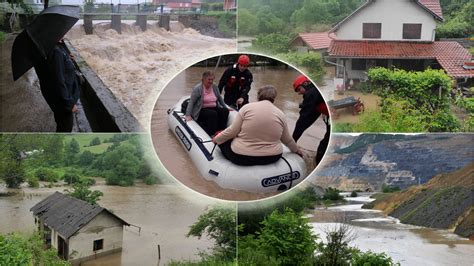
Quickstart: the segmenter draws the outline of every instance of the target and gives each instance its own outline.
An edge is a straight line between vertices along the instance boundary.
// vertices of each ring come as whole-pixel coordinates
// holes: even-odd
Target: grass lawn
[[[66,146],[72,139],[75,139],[79,144],[80,148],[80,152],[86,151],[86,150],[91,152],[92,153],[97,154],[105,152],[107,148],[113,144],[114,143],[104,143],[104,141],[109,139],[113,137],[116,133],[110,133],[100,134],[94,133],[96,134],[83,134],[69,135],[65,136],[64,142]],[[101,143],[100,145],[90,146],[89,145],[92,140],[97,137],[100,139]],[[124,143],[128,143],[127,139]]]

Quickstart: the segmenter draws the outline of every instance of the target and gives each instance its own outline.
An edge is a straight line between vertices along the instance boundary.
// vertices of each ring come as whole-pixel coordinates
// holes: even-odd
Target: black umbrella
[[[25,30],[18,35],[13,44],[11,57],[12,63],[12,67],[13,79],[16,80],[31,68],[35,59],[39,57],[45,58],[58,42],[71,28],[79,19],[80,6],[59,5],[61,6],[52,6],[44,10],[27,26]]]

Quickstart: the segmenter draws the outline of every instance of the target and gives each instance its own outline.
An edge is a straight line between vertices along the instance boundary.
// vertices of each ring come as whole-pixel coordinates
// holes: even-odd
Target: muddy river
[[[179,185],[160,185],[148,186],[139,184],[133,187],[121,187],[101,185],[96,185],[92,189],[102,191],[104,195],[99,203],[103,207],[107,208],[129,223],[141,227],[140,234],[137,227],[125,227],[123,238],[123,251],[82,265],[157,265],[158,259],[158,245],[160,245],[161,253],[161,264],[165,264],[171,260],[199,260],[198,252],[212,246],[213,242],[205,237],[199,239],[185,236],[190,227],[205,210],[215,203],[197,195],[192,198],[182,194],[183,188]],[[61,191],[65,188],[43,188],[35,189],[23,188],[20,194],[7,197],[0,197],[0,232],[4,233],[16,231],[23,232],[32,232],[35,226],[33,217],[29,209],[34,205],[57,190]],[[6,191],[5,187],[0,187],[0,192]]]
[[[122,21],[122,34],[118,34],[115,30],[110,29],[110,22],[97,21],[94,25],[94,34],[86,35],[80,21],[65,35],[89,65],[112,92],[130,111],[138,120],[145,130],[149,129],[149,118],[158,94],[162,87],[177,73],[194,63],[217,54],[236,52],[236,40],[217,38],[203,35],[191,28],[185,28],[180,22],[171,22],[171,32],[159,27],[154,23],[148,24],[147,31],[143,32],[131,21]],[[30,70],[13,83],[11,67],[11,47],[17,34],[7,34],[6,39],[0,46],[2,51],[0,58],[2,69],[0,73],[0,83],[3,87],[0,91],[0,131],[5,132],[55,132],[55,125],[52,113],[41,94],[37,77],[34,70]]]
[[[405,224],[401,224],[398,219],[384,215],[379,211],[361,209],[363,203],[371,201],[370,194],[363,194],[356,198],[349,198],[350,200],[346,205],[331,207],[327,209],[317,209],[311,214],[310,221],[314,232],[320,235],[320,238],[325,239],[325,232],[335,227],[338,222],[345,222],[351,224],[351,229],[354,239],[349,246],[355,246],[364,251],[371,250],[375,252],[384,252],[402,265],[473,265],[474,261],[472,254],[474,254],[474,242],[458,236],[447,230],[433,229]]]
[[[219,188],[214,182],[207,181],[200,177],[197,170],[188,156],[173,134],[168,128],[166,111],[171,107],[183,96],[190,95],[193,86],[199,82],[203,71],[212,69],[216,74],[215,84],[217,83],[226,67],[211,68],[199,67],[191,67],[177,75],[165,88],[159,96],[154,109],[151,121],[151,128],[152,138],[157,155],[168,171],[182,183],[200,193],[217,198],[231,200],[252,200],[270,196],[273,194],[255,194]],[[277,88],[278,94],[275,105],[285,112],[291,133],[299,114],[299,104],[303,97],[291,91],[293,79],[300,74],[296,71],[277,67],[251,67],[254,79],[250,93],[250,101],[256,101],[256,94],[259,87],[270,84]],[[307,129],[298,143],[306,151],[305,160],[310,170],[314,168],[314,155],[319,141],[323,138],[325,131],[325,125],[320,117],[311,128]]]

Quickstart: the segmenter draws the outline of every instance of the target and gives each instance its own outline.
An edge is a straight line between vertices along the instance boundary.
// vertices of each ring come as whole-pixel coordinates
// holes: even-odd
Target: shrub
[[[368,266],[372,265],[383,266],[388,266],[395,265],[393,262],[391,257],[384,253],[375,253],[370,251],[366,252],[362,252],[358,250],[354,250],[352,255],[351,264],[351,265],[356,266]]]
[[[323,197],[324,200],[328,200],[335,201],[342,200],[343,198],[344,197],[339,194],[340,191],[338,189],[329,187],[325,189],[325,193]]]
[[[391,193],[396,192],[401,190],[400,187],[396,186],[392,186],[384,184],[383,186],[382,184],[382,192],[387,193]]]
[[[300,213],[296,213],[287,207],[281,214],[278,210],[273,211],[270,215],[266,217],[262,223],[262,228],[258,235],[257,239],[259,246],[265,255],[279,259],[284,266],[299,261],[312,258],[316,247],[317,235],[313,235],[311,228],[307,222],[307,219],[302,217]]]
[[[312,52],[307,53],[289,52],[291,53],[278,54],[275,56],[282,60],[290,63],[300,68],[306,69],[309,77],[314,81],[318,83],[322,81],[324,74],[325,76],[324,64],[321,53]]]
[[[38,188],[39,186],[39,182],[38,178],[34,176],[29,176],[31,177],[28,177],[27,181],[29,186],[33,188]]]
[[[98,137],[96,137],[90,141],[89,146],[93,146],[100,145],[101,143],[100,138]]]
[[[156,184],[158,180],[157,179],[155,176],[147,176],[144,180],[145,184],[150,185]]]
[[[460,122],[459,121],[452,113],[443,111],[442,111],[435,113],[431,118],[431,119],[430,123],[428,127],[428,131],[433,132],[453,132],[459,130],[460,126]]]
[[[60,179],[58,174],[53,170],[48,168],[38,168],[40,169],[36,170],[35,175],[40,181],[52,182],[56,182]]]
[[[68,171],[63,175],[62,179],[69,185],[79,182],[81,179],[81,177],[77,172],[73,171]]]
[[[289,48],[288,44],[290,40],[288,36],[276,33],[266,34],[266,35],[262,34],[258,35],[252,42],[252,48],[258,51],[265,52],[272,54],[283,53],[287,52]]]
[[[350,197],[357,197],[358,195],[359,194],[355,191],[352,191],[350,195]]]

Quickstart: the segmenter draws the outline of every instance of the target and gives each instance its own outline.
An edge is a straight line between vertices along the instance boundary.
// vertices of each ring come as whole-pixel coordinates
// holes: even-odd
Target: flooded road
[[[152,115],[151,130],[154,147],[160,160],[169,172],[185,185],[203,194],[222,199],[233,200],[252,200],[270,196],[273,194],[257,194],[220,188],[214,182],[208,181],[201,177],[187,154],[172,133],[168,128],[166,111],[176,103],[181,97],[191,95],[192,87],[200,82],[202,73],[207,70],[215,71],[216,76],[215,83],[217,84],[226,67],[213,68],[197,67],[190,67],[176,76],[165,88],[159,96]],[[291,133],[299,114],[299,104],[302,100],[302,96],[297,94],[291,89],[293,80],[299,73],[294,70],[275,67],[250,67],[254,80],[250,94],[250,102],[255,101],[258,88],[265,85],[274,85],[279,93],[274,104],[286,113]],[[306,152],[305,160],[309,169],[315,168],[313,161],[316,148],[325,133],[325,123],[319,118],[312,126],[305,131],[298,143]]]
[[[189,226],[196,222],[199,215],[203,213],[213,203],[201,197],[191,200],[182,195],[183,188],[178,185],[160,185],[148,186],[140,184],[133,187],[125,187],[107,186],[102,184],[91,188],[102,191],[104,195],[99,203],[103,207],[108,209],[129,223],[141,227],[141,233],[135,226],[125,227],[123,238],[123,251],[100,259],[88,262],[82,265],[157,265],[158,258],[157,245],[160,245],[161,253],[161,263],[165,264],[171,260],[199,260],[198,250],[205,250],[213,245],[212,241],[203,236],[200,240],[194,237],[186,238],[186,234],[189,230]],[[7,197],[0,197],[0,232],[5,233],[17,231],[22,232],[31,232],[35,229],[34,219],[29,209],[34,205],[57,190],[61,191],[65,188],[43,188],[35,189],[23,188],[20,194]],[[0,192],[7,190],[2,187]]]
[[[357,247],[363,251],[384,252],[390,256],[394,262],[399,262],[403,265],[473,265],[474,261],[472,254],[474,254],[474,242],[458,236],[447,230],[433,229],[411,225],[401,224],[398,219],[385,215],[379,211],[361,209],[363,203],[373,200],[369,198],[370,194],[363,194],[357,198],[347,198],[350,202],[346,205],[331,207],[327,209],[319,209],[315,210],[310,219],[311,224],[315,233],[319,234],[321,239],[325,239],[325,232],[333,228],[340,222],[348,223],[352,225],[352,232],[355,238],[349,245]]]

